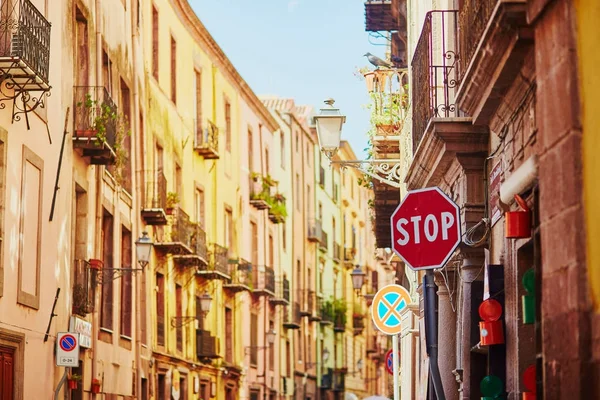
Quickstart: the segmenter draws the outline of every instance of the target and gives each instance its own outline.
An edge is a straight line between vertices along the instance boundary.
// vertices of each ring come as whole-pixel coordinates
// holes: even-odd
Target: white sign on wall
[[[73,367],[79,367],[79,333],[62,332],[57,334],[56,353],[56,366]]]
[[[73,333],[79,333],[79,338],[80,346],[83,348],[91,348],[92,342],[92,324],[89,322],[77,317],[73,316],[70,319],[69,331]]]

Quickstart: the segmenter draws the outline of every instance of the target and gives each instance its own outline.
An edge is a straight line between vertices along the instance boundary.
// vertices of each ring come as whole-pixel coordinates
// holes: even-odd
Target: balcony
[[[167,217],[167,224],[156,231],[156,237],[154,247],[158,250],[173,255],[174,261],[184,266],[201,266],[207,264],[206,237],[205,233],[198,224],[190,221],[190,217],[180,208],[178,207],[173,210],[172,214]]]
[[[344,250],[344,262],[350,264],[354,264],[357,251],[355,247],[346,247]],[[388,228],[389,230],[389,225]]]
[[[275,296],[275,276],[273,268],[268,266],[261,266],[254,269],[253,274],[253,293],[259,296]]]
[[[301,289],[299,294],[301,299],[301,317],[310,317],[314,314],[316,294],[315,291],[306,289]]]
[[[464,0],[458,13],[458,39],[460,46],[460,86],[457,93],[457,105],[473,118],[474,124],[487,125],[504,98],[510,86],[521,71],[526,56],[533,48],[533,30],[527,23],[527,2],[523,0]]]
[[[197,329],[196,332],[196,352],[198,360],[202,361],[204,360],[211,359],[220,358],[218,351],[218,339],[211,335],[210,331],[208,331]]]
[[[321,381],[319,387],[321,389],[331,389],[333,384],[333,370],[332,368],[328,368],[327,367],[326,372],[323,373],[321,377]]]
[[[249,190],[250,204],[258,210],[270,209],[272,201],[271,192],[274,182],[267,176],[264,177],[257,173],[251,173],[249,179]]]
[[[334,331],[337,332],[345,332],[346,328],[346,317],[345,313],[335,312],[334,315],[334,322],[333,320],[334,326]]]
[[[293,302],[291,307],[286,307],[284,313],[284,321],[282,325],[284,329],[300,329],[301,325],[301,320],[300,305],[297,301]]]
[[[339,263],[341,259],[342,249],[341,245],[339,243],[335,242],[333,244],[333,258],[334,262]]]
[[[75,148],[80,150],[82,156],[90,158],[90,163],[94,165],[110,165],[115,164],[117,156],[117,108],[108,92],[104,87],[92,86],[75,86],[74,91],[74,114],[73,119],[74,123],[72,139]]]
[[[281,193],[276,193],[272,198],[272,202],[269,209],[268,214],[270,221],[275,224],[284,223],[287,216],[286,201],[285,197]]]
[[[94,312],[96,288],[99,282],[98,273],[101,269],[98,267],[93,267],[87,260],[75,260],[74,265],[74,277],[72,299],[72,313],[78,315],[85,317],[86,315]]]
[[[240,260],[239,263],[233,264],[229,264],[229,273],[231,280],[224,283],[223,288],[229,290],[234,293],[244,291],[252,291],[252,264],[249,262],[244,260]]]
[[[12,122],[22,119],[19,114],[24,114],[28,129],[30,128],[27,113],[39,107],[44,107],[44,99],[49,93],[50,87],[48,82],[49,70],[51,25],[30,0],[3,1],[0,5],[0,83],[4,87],[0,94],[0,101],[5,108],[4,101],[13,101],[12,114]],[[26,105],[22,100],[26,98]]]
[[[333,372],[333,388],[331,388],[335,391],[344,391],[345,389],[345,381],[346,373],[342,370],[338,370]]]
[[[205,264],[197,268],[197,275],[210,280],[214,279],[227,280],[227,281],[231,279],[229,261],[229,253],[228,249],[215,243],[211,243],[208,250],[208,263]]]
[[[163,225],[167,224],[166,205],[167,201],[167,182],[163,170],[152,171],[146,183],[146,188],[144,202],[141,212],[141,216],[146,225]]]
[[[370,32],[391,31],[395,31],[399,29],[399,10],[398,6],[399,0],[365,0],[365,31]]]
[[[321,300],[319,305],[320,323],[323,325],[332,325],[334,322],[334,306],[332,301],[327,301]]]
[[[431,120],[435,118],[454,118],[460,116],[455,100],[458,81],[460,74],[457,53],[458,46],[456,33],[458,24],[457,11],[453,10],[440,10],[427,12],[421,35],[417,43],[411,65],[413,78],[412,93],[413,117],[412,116],[413,153],[416,152]]]
[[[275,285],[275,293],[274,297],[270,298],[270,303],[276,305],[289,305],[290,301],[290,284],[289,280],[285,278],[281,278],[276,280]]]
[[[322,239],[322,228],[321,221],[317,219],[312,219],[308,221],[308,225],[307,240],[310,242],[320,242]]]
[[[364,331],[365,327],[365,316],[363,315],[355,315],[357,314],[353,315],[353,323],[354,335],[358,335],[362,333]]]
[[[328,234],[323,230],[321,230],[321,237],[319,243],[319,250],[321,250],[323,252],[327,252],[328,250]]]
[[[219,133],[219,129],[212,121],[208,120],[205,127],[200,124],[196,124],[196,132],[194,144],[194,149],[196,153],[206,159],[219,159],[219,145],[218,141]]]

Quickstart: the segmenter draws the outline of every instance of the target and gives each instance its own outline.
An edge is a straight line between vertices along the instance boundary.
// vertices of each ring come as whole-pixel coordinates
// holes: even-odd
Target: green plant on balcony
[[[265,185],[265,184],[270,187],[275,186],[277,183],[271,176],[267,174],[268,175],[263,176],[263,185]]]
[[[278,219],[278,220],[282,220],[286,218],[287,216],[287,212],[285,203],[281,202],[276,202],[276,201],[269,205],[271,205],[269,212],[270,215]]]
[[[172,214],[174,208],[178,205],[179,201],[179,198],[178,193],[174,192],[168,192],[167,194],[166,203],[165,205],[167,214]]]
[[[321,306],[321,316],[323,320],[328,321],[333,321],[334,319],[334,309],[333,300],[331,299],[323,302]]]
[[[333,310],[335,325],[340,326],[346,326],[346,321],[347,307],[346,302],[342,299],[333,299]]]
[[[359,304],[354,304],[353,311],[353,318],[356,319],[360,319],[364,318],[366,314],[361,305]]]

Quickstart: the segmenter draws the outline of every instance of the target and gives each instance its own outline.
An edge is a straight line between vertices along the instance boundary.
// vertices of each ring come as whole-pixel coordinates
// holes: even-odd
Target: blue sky
[[[369,124],[369,114],[364,108],[369,99],[364,82],[355,76],[357,68],[369,65],[363,54],[368,51],[383,58],[386,47],[370,45],[368,35],[364,30],[364,2],[359,0],[188,0],[201,20],[243,77],[258,95],[275,95],[294,98],[298,104],[311,104],[318,110],[326,97],[334,97],[336,104],[347,117],[342,137],[350,142],[358,157],[365,157],[363,150],[367,144],[366,134]]]

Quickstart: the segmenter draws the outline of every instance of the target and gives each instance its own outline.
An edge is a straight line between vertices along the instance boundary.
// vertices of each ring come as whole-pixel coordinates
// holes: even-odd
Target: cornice
[[[170,0],[170,3],[183,24],[191,35],[196,39],[197,43],[203,46],[204,50],[212,56],[211,59],[221,66],[224,73],[230,80],[233,84],[239,88],[243,98],[247,100],[252,108],[257,112],[270,130],[274,132],[280,128],[279,125],[275,119],[242,77],[208,31],[190,6],[187,0]]]

